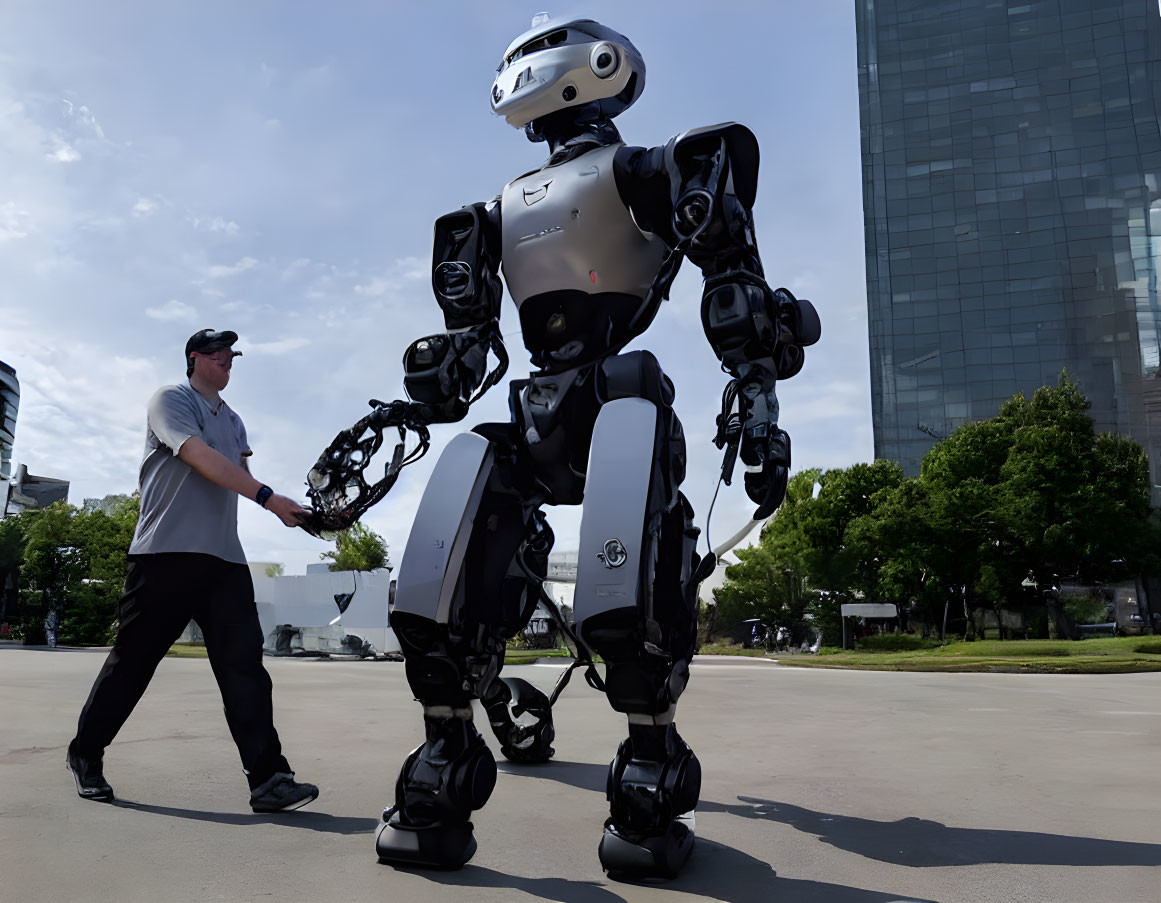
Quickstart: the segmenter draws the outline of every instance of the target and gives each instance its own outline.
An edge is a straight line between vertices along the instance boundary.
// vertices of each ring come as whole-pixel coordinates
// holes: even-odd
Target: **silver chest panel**
[[[563,289],[591,293],[619,293],[644,297],[668,251],[660,239],[642,232],[621,200],[614,177],[613,159],[621,143],[586,153],[579,158],[522,177],[506,185],[502,197],[502,268],[506,285],[518,308],[527,298]]]

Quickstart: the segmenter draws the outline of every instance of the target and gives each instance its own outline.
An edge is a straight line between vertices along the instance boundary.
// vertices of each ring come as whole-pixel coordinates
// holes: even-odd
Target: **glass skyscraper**
[[[1161,16],[1157,0],[856,0],[874,439],[876,456],[897,460],[913,476],[930,445],[967,421],[990,418],[1011,395],[1055,384],[1065,368],[1090,398],[1096,429],[1130,435],[1149,451],[1154,504],[1161,503],[1161,324],[1157,268],[1161,245]]]

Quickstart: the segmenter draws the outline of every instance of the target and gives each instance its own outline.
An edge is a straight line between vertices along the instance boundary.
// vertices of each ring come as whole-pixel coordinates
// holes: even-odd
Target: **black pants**
[[[261,661],[263,638],[256,610],[252,580],[247,566],[199,553],[166,553],[130,556],[124,591],[119,602],[120,624],[116,641],[80,714],[74,747],[79,754],[98,758],[110,744],[142,696],[161,660],[192,618],[203,632],[210,663],[221,693],[227,721],[252,790],[277,772],[291,772],[272,721],[272,682]]]

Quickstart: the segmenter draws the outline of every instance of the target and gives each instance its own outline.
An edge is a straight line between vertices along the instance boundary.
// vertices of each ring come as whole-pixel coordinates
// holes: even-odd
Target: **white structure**
[[[332,633],[330,626],[340,627],[348,633],[360,636],[382,653],[396,653],[400,651],[399,643],[389,625],[391,571],[387,569],[371,572],[340,571],[334,572],[327,570],[301,575],[266,577],[267,562],[251,562],[257,608],[264,636],[268,638],[277,625],[289,625],[304,629],[304,636],[311,629]],[[346,611],[340,615],[335,596],[344,594],[353,594]]]

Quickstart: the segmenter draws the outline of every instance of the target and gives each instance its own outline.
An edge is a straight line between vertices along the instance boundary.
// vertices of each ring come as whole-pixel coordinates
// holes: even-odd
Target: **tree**
[[[61,625],[61,640],[74,645],[105,645],[111,643],[116,636],[117,604],[124,584],[127,568],[127,555],[136,527],[140,506],[139,496],[109,495],[99,501],[87,500],[83,509],[73,516],[73,540],[84,556],[85,578],[70,590]]]
[[[762,530],[758,544],[735,552],[741,563],[727,567],[725,584],[714,591],[716,605],[716,625],[718,629],[730,629],[747,619],[758,618],[771,627],[786,627],[793,632],[801,632],[809,596],[807,589],[808,576],[803,559],[805,539],[801,531],[801,516],[805,507],[813,503],[814,484],[822,473],[816,469],[798,473],[789,481],[786,498],[776,515]]]
[[[351,527],[339,533],[336,539],[336,550],[322,553],[319,558],[331,560],[330,571],[372,571],[389,566],[388,544],[382,537],[366,526],[356,523]]]
[[[64,502],[57,502],[44,509],[35,509],[19,514],[25,538],[24,560],[20,572],[20,595],[14,632],[28,644],[40,644],[46,642],[46,619],[58,620],[64,612],[69,593],[85,575],[85,561],[83,553],[74,543],[72,519],[76,509]]]
[[[17,593],[19,569],[24,557],[25,539],[21,522],[18,517],[0,518],[0,622],[7,623],[10,611],[15,613],[18,598]]]
[[[266,576],[271,578],[281,576],[284,574],[284,566],[280,563],[272,563],[265,568],[265,572]]]

